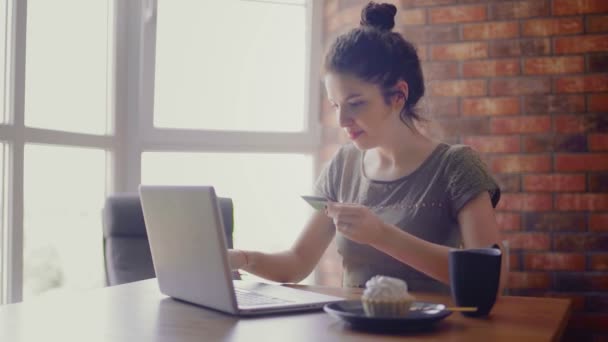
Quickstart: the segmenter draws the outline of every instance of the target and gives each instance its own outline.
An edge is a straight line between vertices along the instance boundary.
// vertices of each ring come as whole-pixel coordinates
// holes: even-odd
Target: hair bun
[[[394,18],[396,14],[397,10],[395,6],[391,4],[387,3],[383,3],[379,4],[371,1],[364,7],[361,13],[361,20],[360,25],[372,27],[378,29],[382,31],[391,31],[395,24]]]

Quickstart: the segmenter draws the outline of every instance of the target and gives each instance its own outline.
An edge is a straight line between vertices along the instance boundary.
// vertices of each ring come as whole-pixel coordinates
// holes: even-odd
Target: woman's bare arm
[[[432,243],[418,238],[391,225],[385,225],[383,237],[373,244],[374,247],[413,267],[422,272],[444,283],[449,284],[449,269],[448,262],[449,252],[452,248]],[[496,243],[500,243],[498,228],[488,192],[483,192],[465,205],[458,215],[458,219],[465,248],[473,248],[488,247]],[[506,278],[505,258],[503,258],[501,285]]]
[[[463,243],[466,248],[488,247],[494,244],[498,244],[502,252],[500,284],[498,293],[502,295],[503,289],[507,285],[509,269],[507,269],[508,255],[505,254],[505,247],[502,243],[499,232],[498,224],[496,220],[494,209],[492,207],[488,192],[485,193],[470,202],[471,206],[468,210],[461,210],[458,217],[462,232]]]
[[[229,257],[231,265],[233,269],[242,269],[255,275],[270,280],[280,282],[290,282],[295,283],[301,281],[313,270],[335,235],[335,229],[330,218],[329,218],[322,212],[316,212],[310,219],[300,235],[291,248],[283,252],[271,253],[266,253],[255,251],[229,250]]]

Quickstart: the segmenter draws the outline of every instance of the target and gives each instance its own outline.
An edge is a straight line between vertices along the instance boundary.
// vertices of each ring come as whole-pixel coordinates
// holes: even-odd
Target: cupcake
[[[366,282],[366,287],[361,298],[364,310],[367,316],[380,317],[398,317],[405,316],[409,311],[410,307],[415,298],[408,293],[407,285],[403,280],[386,276],[374,276]]]

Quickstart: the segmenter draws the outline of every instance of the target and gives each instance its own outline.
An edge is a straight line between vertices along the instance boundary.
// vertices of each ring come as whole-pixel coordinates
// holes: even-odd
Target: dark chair
[[[107,197],[103,211],[103,248],[106,277],[106,284],[110,286],[156,277],[152,261],[140,200],[138,194],[117,194]],[[219,198],[219,202],[225,231],[228,248],[232,248],[233,244],[232,236],[233,230],[233,204],[231,198]]]

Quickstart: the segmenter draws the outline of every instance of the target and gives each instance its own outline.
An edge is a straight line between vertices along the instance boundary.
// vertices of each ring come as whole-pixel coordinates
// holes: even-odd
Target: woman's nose
[[[338,123],[340,127],[345,127],[350,126],[353,124],[353,120],[352,119],[344,110],[345,109],[340,109],[337,111],[338,117]]]

